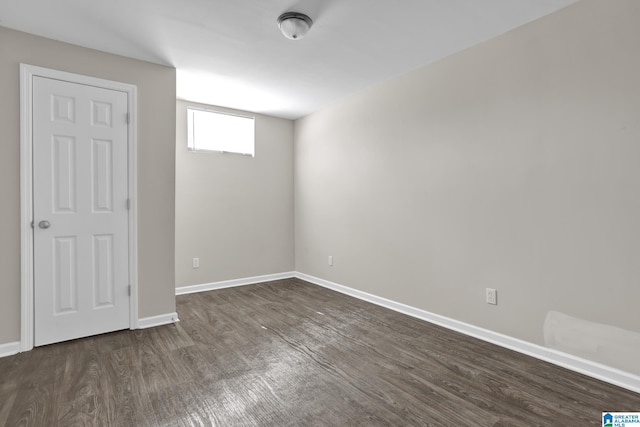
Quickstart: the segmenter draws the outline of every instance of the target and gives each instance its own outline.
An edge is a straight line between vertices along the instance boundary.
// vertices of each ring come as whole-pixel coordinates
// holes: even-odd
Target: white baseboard
[[[181,287],[176,288],[176,295],[183,295],[188,294],[228,288],[248,285],[271,281],[286,279],[296,277],[296,272],[286,272],[284,273],[272,274],[239,279],[216,282],[204,284]]]
[[[485,329],[436,314],[338,284],[302,273],[296,273],[295,277],[320,286],[411,316],[497,345],[562,367],[627,389],[635,392],[640,393],[640,376],[636,375],[585,359]]]
[[[10,343],[0,344],[0,358],[14,355],[20,352],[20,342],[8,342]]]
[[[144,318],[139,319],[138,324],[138,329],[143,329],[175,323],[180,321],[177,314],[178,313],[174,312],[161,315]]]
[[[178,322],[179,321],[177,313],[169,313],[162,315],[139,319],[138,324],[138,329],[144,329]],[[14,355],[22,351],[21,348],[20,342],[9,342],[11,343],[0,344],[0,358]]]

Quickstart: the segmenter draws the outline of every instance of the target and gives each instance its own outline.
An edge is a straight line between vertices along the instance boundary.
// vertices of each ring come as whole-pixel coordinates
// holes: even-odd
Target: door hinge
[[[129,124],[130,124],[130,113],[127,112],[126,115],[126,123]]]
[[[128,285],[128,296],[131,296],[131,285]]]
[[[126,203],[126,209],[129,210],[130,210],[130,200],[131,199],[127,198]]]
[[[31,223],[32,224],[30,224],[32,229],[35,228],[35,224],[33,220]]]

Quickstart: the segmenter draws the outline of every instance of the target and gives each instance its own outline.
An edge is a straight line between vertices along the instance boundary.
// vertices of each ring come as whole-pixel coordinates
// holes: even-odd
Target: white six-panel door
[[[129,328],[128,238],[127,93],[37,76],[33,80],[33,176],[34,260],[34,345],[40,345]]]

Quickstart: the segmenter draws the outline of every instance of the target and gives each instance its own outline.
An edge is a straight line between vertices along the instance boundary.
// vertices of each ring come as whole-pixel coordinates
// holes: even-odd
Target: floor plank
[[[119,332],[37,348],[32,351],[0,359],[0,425],[13,426],[258,426],[386,426],[413,425],[436,426],[599,426],[602,410],[640,411],[640,395],[488,343],[295,279],[279,281],[177,297],[180,323],[151,329]]]

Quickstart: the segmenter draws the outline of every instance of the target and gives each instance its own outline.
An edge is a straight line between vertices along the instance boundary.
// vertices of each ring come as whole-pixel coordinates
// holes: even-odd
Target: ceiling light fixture
[[[280,15],[277,21],[279,27],[283,35],[288,39],[297,40],[302,38],[307,34],[313,23],[312,19],[308,16],[304,14],[296,12],[287,12],[281,15]]]

